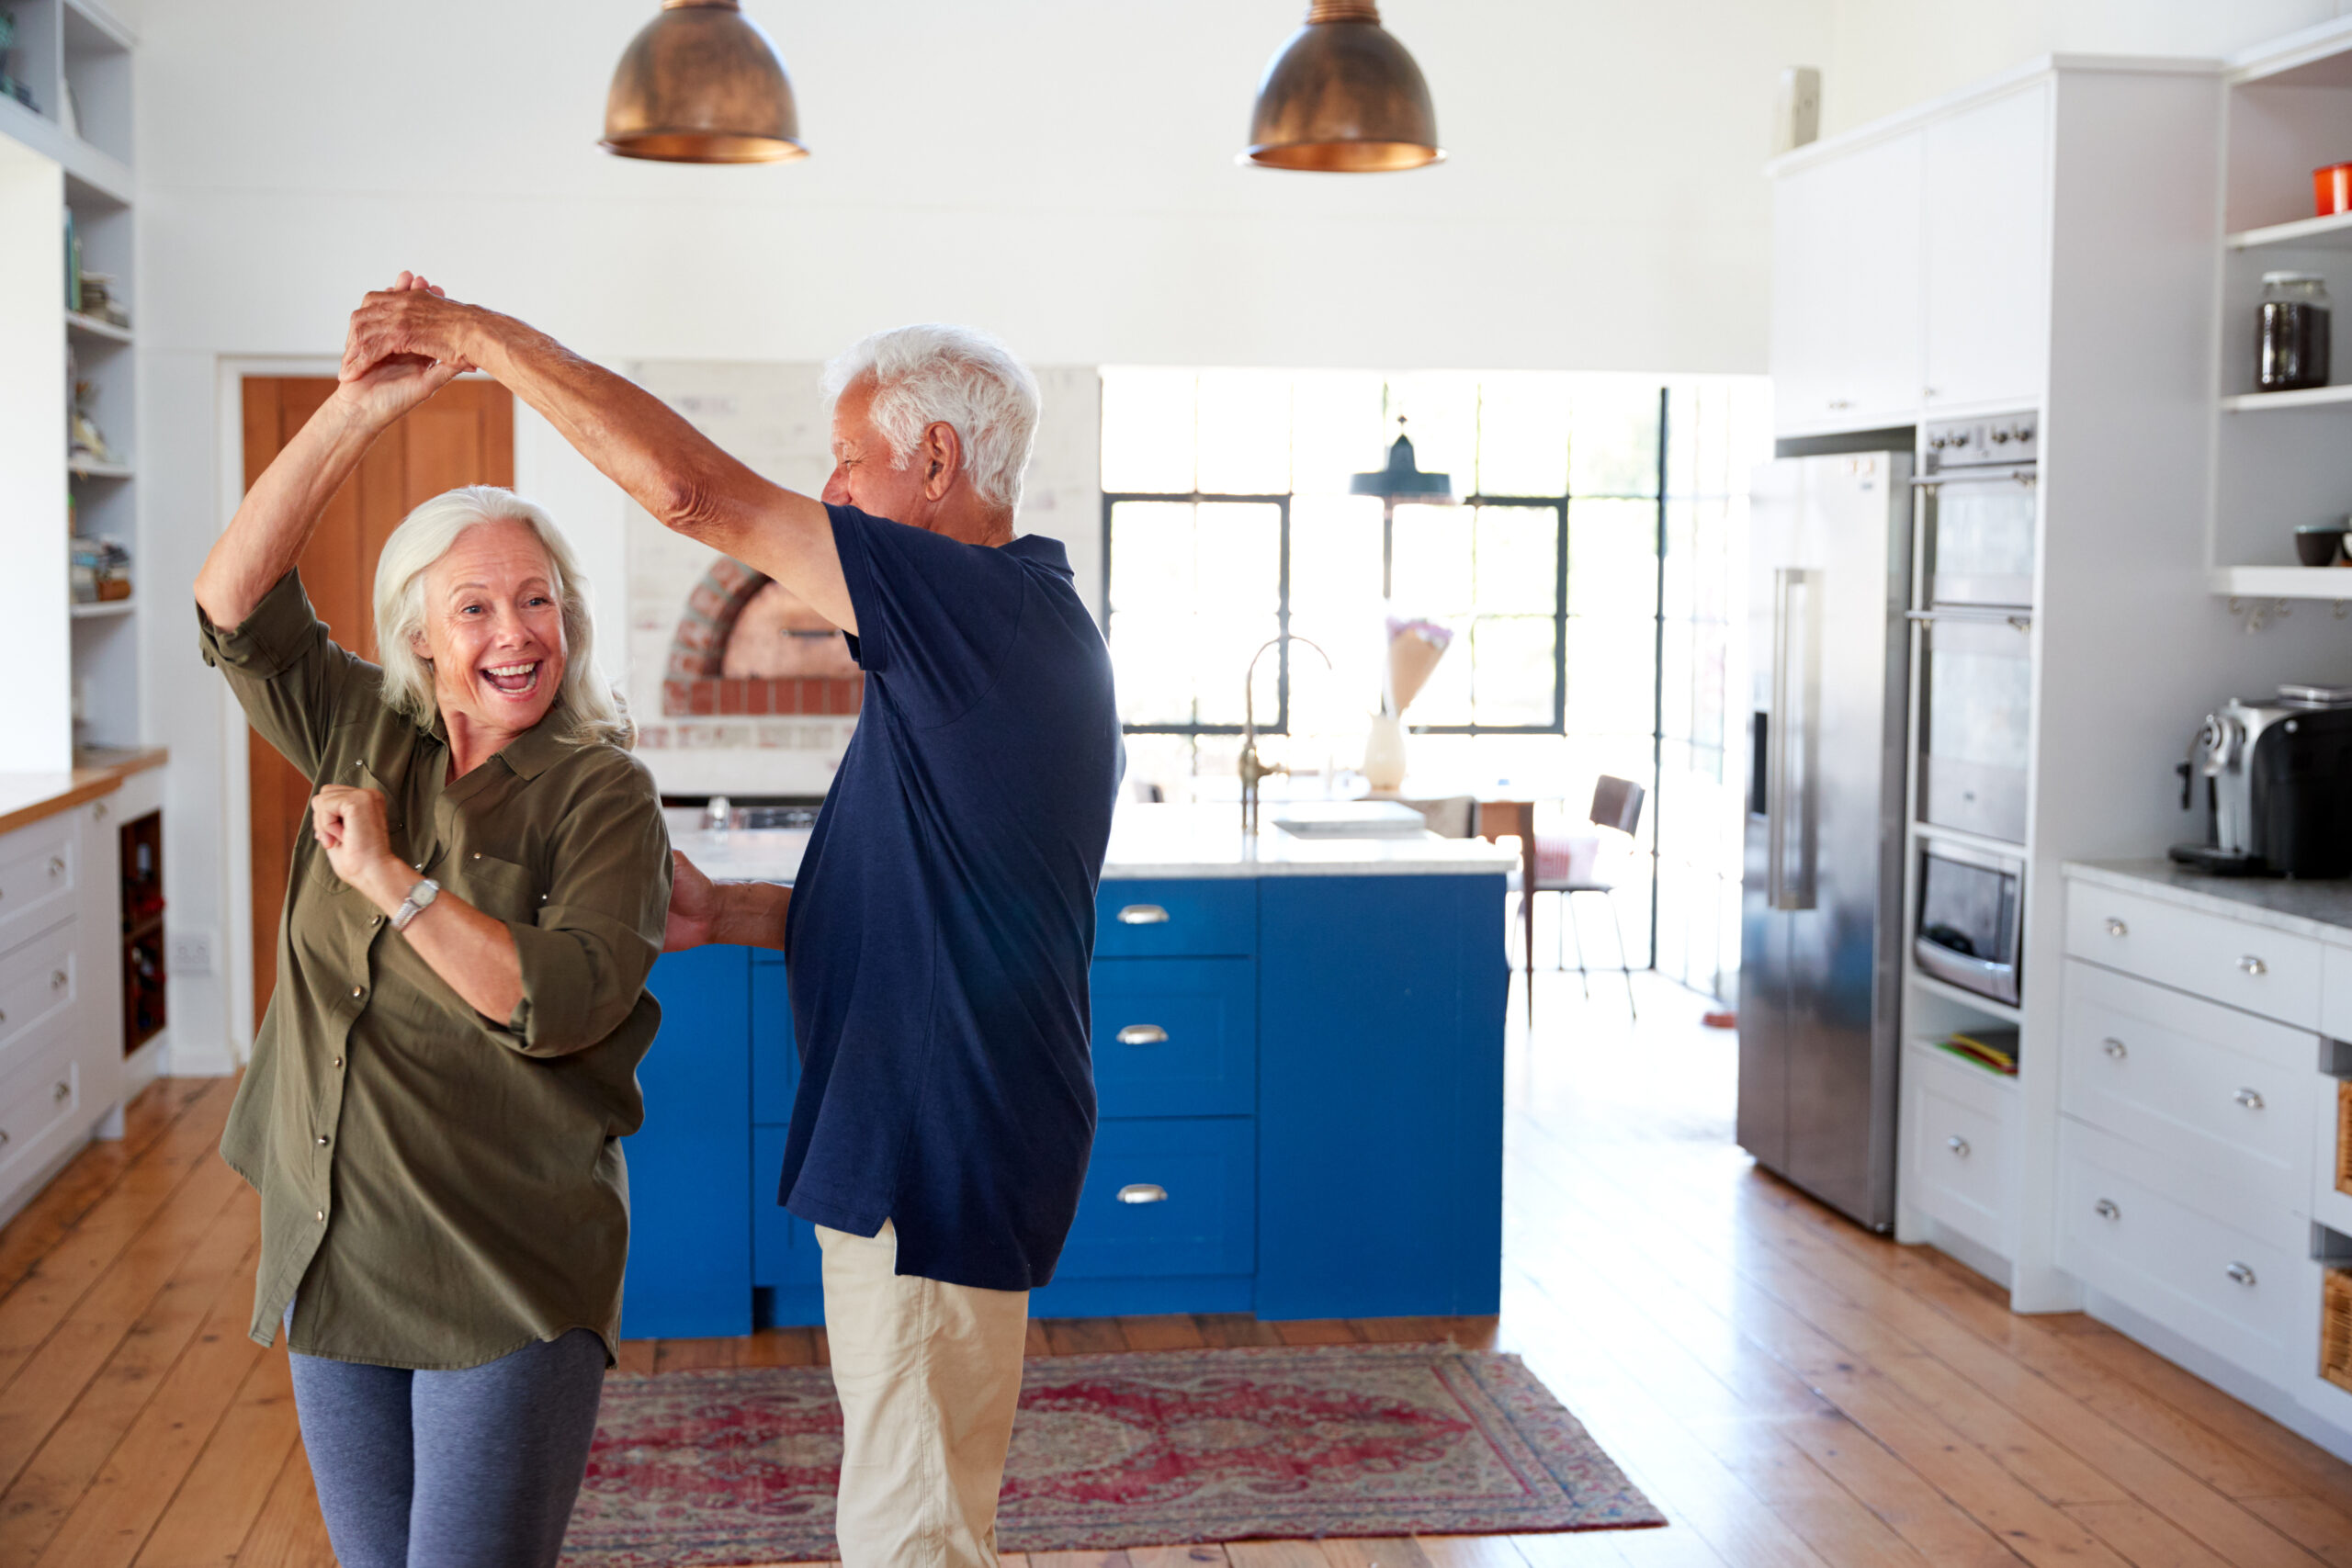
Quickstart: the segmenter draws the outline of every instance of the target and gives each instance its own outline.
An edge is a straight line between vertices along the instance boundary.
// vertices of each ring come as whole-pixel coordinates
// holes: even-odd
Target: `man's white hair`
[[[597,671],[588,583],[566,538],[543,509],[503,488],[484,485],[455,489],[419,504],[387,538],[379,560],[372,593],[385,704],[421,725],[430,726],[438,711],[431,664],[413,650],[411,638],[424,629],[424,573],[471,527],[510,518],[529,525],[546,552],[564,632],[566,663],[558,695],[561,714],[550,711],[563,739],[580,744],[605,742],[627,749],[634,746],[638,732],[619,695]]]
[[[904,468],[925,429],[936,422],[949,424],[960,438],[965,473],[981,499],[1010,511],[1018,508],[1039,417],[1040,399],[1035,377],[1000,339],[974,328],[922,322],[872,334],[826,365],[822,385],[830,404],[860,379],[871,377],[876,386],[870,418],[891,449],[894,467]]]

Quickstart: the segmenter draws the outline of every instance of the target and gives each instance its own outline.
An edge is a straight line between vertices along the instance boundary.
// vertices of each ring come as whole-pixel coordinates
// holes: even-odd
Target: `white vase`
[[[1406,733],[1400,716],[1376,712],[1372,717],[1362,770],[1374,795],[1394,795],[1399,791],[1407,773]]]

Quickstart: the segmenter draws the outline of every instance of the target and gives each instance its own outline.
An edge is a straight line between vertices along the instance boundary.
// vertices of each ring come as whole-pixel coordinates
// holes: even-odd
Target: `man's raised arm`
[[[842,630],[857,629],[828,513],[820,502],[772,484],[732,457],[650,393],[577,355],[520,321],[407,286],[404,273],[401,288],[368,295],[352,319],[340,378],[351,381],[390,355],[408,354],[478,367],[541,413],[586,457],[667,527],[705,543],[777,581]]]

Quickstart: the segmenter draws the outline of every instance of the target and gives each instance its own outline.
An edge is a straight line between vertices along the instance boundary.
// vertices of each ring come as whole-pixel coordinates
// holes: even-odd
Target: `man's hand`
[[[391,289],[368,294],[350,321],[339,377],[346,385],[359,380],[384,362],[404,359],[473,368],[469,349],[477,343],[489,311],[447,299],[443,291],[405,272]]]
[[[392,354],[355,369],[349,359],[349,344],[335,397],[367,430],[385,429],[472,367],[458,358],[438,358],[420,353]],[[439,299],[443,292],[421,276],[403,272],[387,293],[393,295],[419,292]]]
[[[390,851],[384,795],[377,791],[331,784],[320,790],[311,803],[312,835],[325,850],[333,871],[345,882],[359,889],[387,912],[396,909],[415,880],[412,869]]]
[[[673,880],[665,929],[664,952],[675,952],[705,945],[712,942],[720,904],[718,887],[683,852],[673,851]]]

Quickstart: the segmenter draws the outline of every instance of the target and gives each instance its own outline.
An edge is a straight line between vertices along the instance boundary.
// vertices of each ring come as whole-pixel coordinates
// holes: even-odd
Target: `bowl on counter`
[[[2326,567],[2335,563],[2344,547],[2346,536],[2346,523],[2339,521],[2335,523],[2300,525],[2295,530],[2295,547],[2299,561],[2305,567]]]

